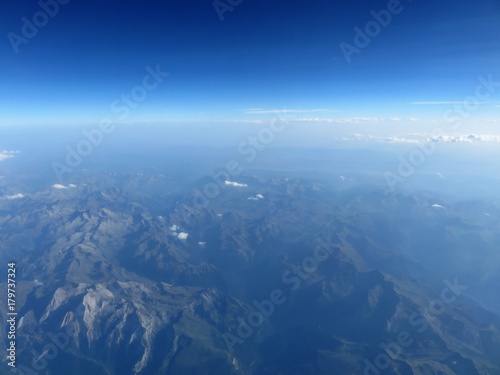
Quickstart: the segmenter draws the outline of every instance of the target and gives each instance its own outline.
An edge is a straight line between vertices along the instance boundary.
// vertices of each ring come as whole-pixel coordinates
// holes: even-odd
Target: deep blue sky
[[[30,18],[41,8],[36,1],[3,0],[0,4],[0,57],[0,125],[21,124],[93,123],[106,116],[120,122],[110,106],[113,101],[130,92],[146,75],[145,67],[158,65],[171,75],[124,119],[134,121],[251,120],[270,116],[269,110],[287,108],[303,118],[399,117],[438,118],[453,104],[411,104],[417,102],[459,102],[474,93],[478,76],[491,74],[500,82],[500,4],[499,0],[401,1],[402,10],[360,54],[352,54],[352,63],[347,63],[339,46],[342,42],[353,44],[355,26],[362,28],[372,19],[369,11],[387,9],[387,1],[361,0],[322,0],[308,1],[244,0],[221,21],[211,0],[115,1],[71,0],[26,44],[20,44],[16,54],[8,37],[9,31],[21,35],[22,17]],[[479,118],[499,118],[500,89],[473,115]]]

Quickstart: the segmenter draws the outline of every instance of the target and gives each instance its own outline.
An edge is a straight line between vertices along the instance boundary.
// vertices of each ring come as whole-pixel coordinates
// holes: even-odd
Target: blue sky
[[[22,44],[12,43],[13,33],[23,38],[23,16],[31,22],[41,7],[38,1],[5,1],[0,4],[1,18],[0,125],[75,124],[91,124],[105,117],[124,122],[252,121],[271,117],[271,110],[286,108],[302,119],[398,118],[441,119],[444,112],[473,95],[480,76],[500,81],[500,4],[497,0],[445,1],[402,0],[387,26],[380,29],[367,45],[347,61],[340,47],[343,42],[354,46],[355,27],[365,30],[367,23],[374,20],[372,13],[388,10],[388,1],[358,0],[326,1],[221,0],[218,4],[236,4],[220,18],[212,0],[150,1],[137,2],[60,0],[59,11]],[[111,105],[142,83],[149,67],[159,67],[170,74],[121,120]],[[500,113],[500,87],[474,110],[472,119],[496,119]]]

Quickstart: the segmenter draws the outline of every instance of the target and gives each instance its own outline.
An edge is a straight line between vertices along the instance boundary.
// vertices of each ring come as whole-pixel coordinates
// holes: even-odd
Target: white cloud
[[[18,151],[14,151],[0,150],[0,161],[1,161],[8,159],[13,158],[20,152]]]
[[[338,138],[336,140],[345,141],[370,141],[382,143],[388,143],[401,144],[406,143],[415,144],[427,142],[446,143],[465,143],[488,142],[495,142],[500,143],[500,136],[492,135],[480,135],[476,134],[456,135],[442,135],[438,137],[434,136],[431,134],[417,134],[413,133],[406,136],[376,136],[355,134]]]
[[[11,200],[17,199],[21,199],[26,197],[25,196],[24,194],[18,193],[19,194],[9,195],[5,196],[0,199],[4,199]]]
[[[51,188],[58,189],[63,189],[76,188],[77,186],[73,184],[70,184],[67,186],[60,184],[55,184],[51,186],[53,187]]]
[[[444,209],[445,207],[441,205],[437,204],[433,204],[432,207],[435,208],[439,208]]]
[[[422,141],[417,139],[405,138],[396,136],[392,136],[384,139],[376,140],[380,142],[393,143],[419,143]]]
[[[285,119],[289,122],[304,123],[335,124],[378,124],[391,123],[418,122],[424,120],[413,117],[399,117],[395,116],[391,117],[371,117],[367,116],[341,117],[334,117],[316,116],[308,117],[304,116],[299,117],[300,114],[306,115],[309,113],[326,113],[339,112],[338,110],[328,109],[298,110],[271,110],[251,109],[243,111],[247,114],[275,114],[290,115]],[[263,124],[267,122],[261,120],[257,120],[241,119],[236,121],[239,123],[248,123]],[[428,122],[431,120],[425,120]]]
[[[178,239],[181,240],[186,240],[188,238],[189,234],[185,232],[180,232],[177,236]]]
[[[178,226],[174,224],[175,225],[173,225],[170,227],[168,228],[172,231],[176,231],[180,228]]]
[[[465,143],[484,142],[500,142],[500,136],[488,135],[468,134],[470,135],[461,135],[457,136],[449,135],[444,135],[439,137],[435,137],[431,138],[432,141],[437,142]]]
[[[206,245],[206,242],[201,241],[197,243],[199,244],[198,245],[202,247]]]
[[[257,194],[257,195],[246,198],[249,200],[256,201],[262,199],[264,199],[264,196],[260,194]]]
[[[248,185],[246,184],[241,184],[237,182],[227,181],[226,179],[225,184],[226,186],[241,187],[248,187]]]

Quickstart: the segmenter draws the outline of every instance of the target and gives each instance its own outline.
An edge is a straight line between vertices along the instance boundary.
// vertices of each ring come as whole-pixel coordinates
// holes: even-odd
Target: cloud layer
[[[236,182],[228,181],[226,179],[225,184],[226,186],[239,187],[248,187],[248,185],[246,184],[244,184]]]
[[[17,194],[12,195],[8,195],[1,198],[0,199],[12,200],[16,199],[20,199],[25,198],[25,195],[20,193]]]
[[[370,141],[382,143],[421,143],[425,142],[446,143],[474,143],[485,142],[500,143],[500,136],[492,135],[467,134],[465,135],[448,135],[434,136],[430,134],[411,134],[404,136],[386,136],[388,137],[366,135],[356,134],[353,135],[339,138],[336,140],[345,141]]]
[[[58,189],[65,189],[74,188],[77,186],[73,184],[70,184],[67,186],[60,184],[55,184],[51,186],[53,187],[51,188]]]
[[[13,158],[20,152],[18,151],[14,151],[0,150],[0,161],[1,161],[8,159]]]

